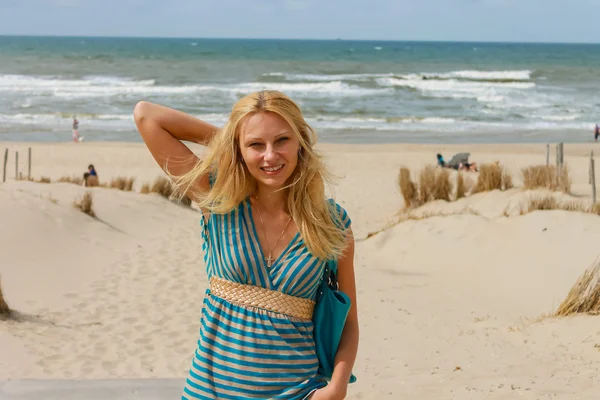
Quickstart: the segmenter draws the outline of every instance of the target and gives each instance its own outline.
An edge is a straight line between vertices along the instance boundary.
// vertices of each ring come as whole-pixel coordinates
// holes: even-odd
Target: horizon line
[[[0,33],[0,37],[35,37],[42,38],[46,37],[57,38],[95,38],[118,39],[169,39],[200,40],[206,39],[211,40],[264,40],[287,41],[341,41],[364,42],[391,42],[414,43],[463,43],[486,44],[562,44],[585,45],[598,45],[600,42],[589,42],[567,41],[560,42],[554,41],[526,41],[487,40],[483,41],[469,40],[457,40],[413,39],[381,39],[375,38],[371,39],[345,38],[340,37],[332,38],[286,38],[264,37],[204,37],[182,36],[156,36],[128,35],[124,36],[114,35],[75,35],[53,34],[10,34]]]

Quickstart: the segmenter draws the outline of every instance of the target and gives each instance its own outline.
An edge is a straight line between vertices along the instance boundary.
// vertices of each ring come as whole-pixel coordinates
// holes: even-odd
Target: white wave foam
[[[246,93],[253,91],[271,89],[292,93],[308,95],[314,95],[314,94],[335,96],[340,95],[344,95],[359,96],[380,93],[386,91],[381,89],[371,89],[354,86],[338,81],[331,82],[307,83],[269,83],[255,82],[239,84],[229,90]]]
[[[334,81],[367,81],[378,78],[389,77],[396,76],[392,73],[373,73],[351,74],[294,74],[278,72],[272,72],[270,73],[263,74],[263,76],[283,76],[286,81],[315,81],[319,82]]]
[[[545,116],[541,116],[540,118],[546,121],[573,121],[578,119],[583,115],[579,114],[574,114],[570,115],[563,115]]]
[[[118,96],[167,95],[213,93],[219,93],[233,95],[245,94],[257,90],[274,89],[298,95],[325,97],[326,96],[358,96],[381,93],[383,89],[371,89],[355,86],[339,81],[308,83],[272,83],[250,82],[236,84],[206,85],[157,86],[154,80],[134,80],[116,77],[99,77],[93,76],[78,80],[72,79],[43,78],[13,75],[0,75],[0,93],[22,93],[40,96],[50,96],[71,99]]]
[[[487,103],[498,103],[505,100],[505,96],[535,88],[535,83],[531,82],[485,82],[461,81],[453,79],[445,80],[400,79],[396,78],[378,78],[377,81],[380,86],[385,87],[407,87],[417,90],[426,96],[441,98],[468,99],[473,99]]]
[[[531,79],[532,71],[528,70],[497,71],[488,71],[466,70],[461,71],[456,71],[438,74],[434,73],[422,74],[428,77],[447,79],[456,78],[470,80],[497,81],[505,81],[509,80],[520,81],[526,81]]]
[[[411,74],[387,73],[368,73],[346,74],[297,74],[278,72],[272,72],[263,74],[262,76],[272,76],[283,77],[288,81],[335,81],[339,80],[344,81],[367,81],[379,78],[394,77],[407,80],[423,80],[427,79],[438,80],[444,80],[455,79],[460,80],[483,81],[495,82],[500,83],[510,81],[529,81],[531,78],[532,71],[528,70],[504,71],[487,71],[465,70],[463,71],[455,71],[444,73],[415,73]]]

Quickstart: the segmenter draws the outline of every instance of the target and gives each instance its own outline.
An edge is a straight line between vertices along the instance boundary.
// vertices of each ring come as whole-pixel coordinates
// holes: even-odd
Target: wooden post
[[[564,163],[564,143],[560,142],[562,143],[559,143],[560,151],[560,164],[561,168],[563,167]]]
[[[550,152],[550,144],[547,144],[546,147],[546,166],[549,166]]]
[[[5,149],[4,159],[3,170],[3,182],[7,181],[6,180],[6,169],[8,158],[8,149]]]
[[[560,146],[558,143],[556,146],[556,167],[555,171],[556,175],[556,185],[559,186],[560,184]]]
[[[31,159],[32,151],[30,146],[28,149],[28,180],[32,179],[31,178]]]
[[[18,180],[18,152],[15,152],[15,180]]]
[[[592,188],[592,199],[593,203],[591,204],[595,205],[596,203],[596,192],[595,171],[595,161],[593,157],[593,151],[591,152],[590,165],[590,177]]]
[[[588,175],[588,183],[591,184],[592,184],[592,174],[593,156],[593,149],[590,154],[589,168]]]

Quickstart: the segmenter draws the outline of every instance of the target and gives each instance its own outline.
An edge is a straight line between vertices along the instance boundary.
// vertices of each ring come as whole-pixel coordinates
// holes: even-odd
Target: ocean
[[[250,92],[263,89],[282,90],[296,101],[323,142],[362,143],[411,142],[415,143],[584,142],[592,140],[594,124],[600,120],[600,44],[537,44],[313,40],[198,39],[0,36],[0,140],[45,141],[70,141],[72,116],[79,118],[81,135],[88,141],[140,141],[131,115],[134,105],[142,99],[176,108],[218,125],[223,124],[236,100]]]

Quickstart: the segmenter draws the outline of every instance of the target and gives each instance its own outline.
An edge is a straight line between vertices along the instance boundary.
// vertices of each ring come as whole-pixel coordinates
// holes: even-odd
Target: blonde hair
[[[243,162],[239,144],[242,125],[246,118],[257,113],[272,112],[283,118],[291,127],[298,139],[301,147],[296,168],[290,177],[289,184],[282,188],[288,190],[287,204],[289,213],[295,222],[306,245],[311,254],[322,259],[337,259],[343,252],[346,246],[346,236],[339,213],[336,209],[335,203],[325,200],[325,182],[331,180],[322,158],[314,148],[316,140],[315,132],[306,122],[299,108],[291,99],[281,92],[268,90],[252,93],[242,98],[234,105],[228,121],[223,128],[218,131],[210,142],[208,154],[190,172],[175,178],[175,191],[181,196],[191,190],[201,209],[220,215],[229,213],[254,192],[258,184]],[[194,190],[194,184],[198,179],[207,174],[211,177],[212,186],[208,192]]]

